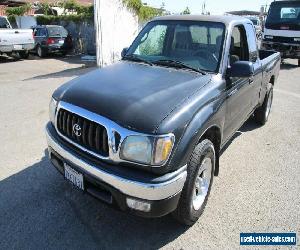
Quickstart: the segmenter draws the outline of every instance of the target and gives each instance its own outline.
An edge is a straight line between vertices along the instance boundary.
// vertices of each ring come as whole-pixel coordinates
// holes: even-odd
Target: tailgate
[[[29,44],[33,44],[34,42],[33,36],[32,34],[32,30],[28,29],[24,30],[20,29],[7,29],[3,30],[0,30],[0,34],[1,40],[0,44],[3,45],[12,45]]]

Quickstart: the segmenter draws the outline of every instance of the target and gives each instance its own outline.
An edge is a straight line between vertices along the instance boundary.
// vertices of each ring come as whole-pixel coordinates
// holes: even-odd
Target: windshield
[[[62,37],[67,37],[68,33],[66,29],[64,27],[58,26],[56,27],[48,27],[48,31],[49,37],[53,37],[57,36]]]
[[[285,24],[289,25],[290,24],[295,26],[295,25],[299,27],[300,25],[300,2],[298,1],[292,2],[288,1],[290,2],[276,2],[273,4],[271,4],[266,22],[266,28],[272,28],[272,25],[281,24]]]
[[[6,19],[7,18],[0,17],[0,28],[6,28],[4,29],[9,28],[10,28],[9,24]]]
[[[188,66],[191,68],[198,70],[216,72],[218,69],[222,51],[225,28],[224,24],[220,23],[210,22],[186,21],[154,21],[149,23],[148,23],[133,43],[126,54],[126,57],[133,57],[141,59],[151,63],[162,62],[176,62],[178,66],[180,63]]]

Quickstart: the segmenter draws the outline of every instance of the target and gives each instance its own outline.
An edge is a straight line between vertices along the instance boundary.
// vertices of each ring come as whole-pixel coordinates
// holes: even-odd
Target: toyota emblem
[[[81,136],[81,129],[80,125],[76,124],[74,124],[73,127],[73,132],[77,137]]]

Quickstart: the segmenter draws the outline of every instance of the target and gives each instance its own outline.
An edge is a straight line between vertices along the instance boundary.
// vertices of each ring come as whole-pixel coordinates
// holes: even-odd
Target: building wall
[[[74,53],[77,54],[82,54],[80,53],[95,55],[96,53],[95,30],[94,23],[89,21],[80,22],[80,23],[69,21],[61,21],[57,23],[55,23],[64,27],[65,27],[72,36],[73,41],[74,45]]]
[[[121,58],[121,52],[124,47],[128,47],[136,36],[139,29],[138,16],[130,10],[123,4],[122,0],[112,0],[108,1],[104,0],[95,0],[95,23],[96,33],[97,55],[97,62],[99,66],[104,66],[109,65],[117,61]]]

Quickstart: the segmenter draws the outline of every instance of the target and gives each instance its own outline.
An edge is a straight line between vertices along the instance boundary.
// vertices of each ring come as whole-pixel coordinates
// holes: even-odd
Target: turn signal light
[[[131,198],[126,198],[126,202],[129,208],[133,208],[132,209],[141,211],[145,212],[149,212],[151,208],[151,204],[147,202],[138,200]]]

